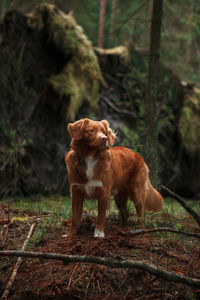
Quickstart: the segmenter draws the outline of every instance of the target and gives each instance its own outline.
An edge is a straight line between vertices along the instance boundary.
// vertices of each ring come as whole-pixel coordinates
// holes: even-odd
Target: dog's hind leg
[[[119,192],[114,198],[117,206],[120,212],[121,221],[123,226],[126,226],[127,225],[127,221],[129,216],[127,208],[128,195],[124,192]]]
[[[131,196],[131,200],[133,200],[136,209],[137,217],[137,218],[142,227],[144,227],[145,208],[146,196],[146,189],[144,184],[140,183],[135,183],[137,184],[134,184],[133,192]]]

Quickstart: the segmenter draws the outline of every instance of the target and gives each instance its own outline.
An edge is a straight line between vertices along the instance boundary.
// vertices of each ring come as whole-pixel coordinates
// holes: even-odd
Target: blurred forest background
[[[200,75],[200,8],[197,0],[180,0],[176,1],[168,0],[164,0],[163,5],[162,28],[161,60],[164,64],[172,69],[180,76],[182,80],[198,83]],[[134,43],[135,49],[139,51],[148,52],[150,41],[150,31],[152,15],[152,1],[128,0],[106,0],[106,4],[103,45],[104,48],[112,48],[124,44]],[[87,36],[94,46],[98,46],[99,19],[100,9],[100,1],[86,0],[70,0],[66,1],[62,0],[47,1],[33,0],[29,1],[21,0],[1,0],[1,20],[8,9],[16,9],[25,14],[33,11],[36,6],[42,3],[51,3],[55,5],[66,13],[73,12],[78,24],[82,26]]]
[[[70,140],[66,128],[67,123],[83,117],[97,119],[107,119],[118,134],[117,144],[127,146],[143,155],[149,166],[154,185],[164,184],[186,197],[198,198],[200,194],[200,93],[199,85],[200,69],[200,7],[197,0],[164,0],[160,16],[153,15],[153,1],[149,0],[106,0],[97,1],[91,0],[59,0],[49,1],[1,0],[0,15],[0,109],[1,113],[0,128],[0,195],[20,193],[67,193],[67,180],[64,162],[64,155],[69,146]],[[153,124],[149,132],[147,95],[149,72],[149,50],[154,42],[151,35],[153,17],[162,21],[157,51],[157,60],[155,64],[158,68],[151,97],[153,108],[153,114],[150,119]],[[55,9],[50,4],[55,5]]]

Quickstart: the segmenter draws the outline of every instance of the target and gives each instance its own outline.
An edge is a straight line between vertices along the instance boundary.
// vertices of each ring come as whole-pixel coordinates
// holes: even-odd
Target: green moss
[[[124,58],[124,62],[127,63],[130,61],[130,56],[129,49],[125,46],[117,46],[117,47],[109,49],[104,49],[96,47],[95,50],[99,55],[104,55],[108,56],[110,55],[114,56],[115,55],[121,58]]]
[[[67,116],[69,120],[73,121],[77,112],[84,100],[88,100],[92,107],[96,107],[99,99],[99,84],[102,79],[102,77],[97,58],[93,51],[91,43],[85,35],[81,27],[77,25],[75,20],[71,14],[67,15],[57,9],[52,5],[46,4],[42,4],[33,12],[30,18],[36,17],[36,26],[40,29],[44,29],[48,32],[49,40],[51,40],[66,58],[68,62],[66,64],[63,68],[62,72],[49,78],[49,83],[57,94],[62,97],[65,97],[67,101],[69,101]],[[70,62],[68,60],[70,56]]]
[[[190,154],[199,153],[200,147],[200,89],[196,88],[193,88],[193,91],[185,96],[183,108],[182,109],[180,118],[179,123],[179,130],[181,137],[183,145]]]

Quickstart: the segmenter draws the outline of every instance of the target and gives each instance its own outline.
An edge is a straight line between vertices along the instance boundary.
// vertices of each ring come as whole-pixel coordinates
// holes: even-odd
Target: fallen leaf
[[[0,224],[9,224],[10,222],[10,220],[8,219],[0,219]]]
[[[64,221],[64,225],[71,223],[71,219],[67,219]]]

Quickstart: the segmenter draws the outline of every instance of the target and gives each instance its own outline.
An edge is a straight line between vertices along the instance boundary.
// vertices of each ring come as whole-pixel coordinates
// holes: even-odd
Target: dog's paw
[[[99,231],[96,227],[95,229],[94,233],[94,237],[104,238],[105,236],[104,232]]]

